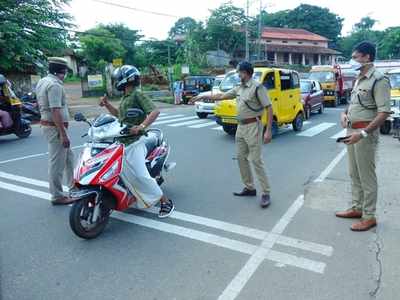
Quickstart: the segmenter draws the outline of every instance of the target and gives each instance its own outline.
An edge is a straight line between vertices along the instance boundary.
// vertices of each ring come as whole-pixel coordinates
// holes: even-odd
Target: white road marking
[[[189,128],[202,128],[212,126],[213,126],[217,123],[214,121],[209,121],[211,122],[207,122],[202,124],[189,126]]]
[[[3,164],[17,161],[21,160],[25,160],[26,159],[39,157],[43,156],[48,155],[48,152],[45,152],[41,153],[30,155],[19,157],[2,161],[0,161],[0,164]],[[70,149],[74,150],[77,149],[82,148],[85,146],[83,145],[78,145],[80,146],[75,146]]]
[[[267,251],[254,245],[236,240],[188,228],[154,220],[121,212],[113,212],[112,217],[119,220],[165,232],[188,238],[217,246],[250,255],[258,257],[261,256],[262,260],[266,259],[283,264],[289,265],[318,273],[322,273],[325,267],[325,263],[311,260],[291,255],[277,251]],[[39,191],[32,189],[19,186],[0,181],[0,188],[46,200],[50,200],[51,197],[49,193]]]
[[[260,230],[253,228],[217,220],[181,212],[175,211],[171,218],[216,229],[223,231],[229,232],[259,240],[263,240],[270,232]],[[279,236],[277,242],[279,244],[312,252],[327,256],[331,256],[333,251],[333,247],[301,240],[284,236]],[[0,171],[0,177],[18,182],[45,188],[49,188],[49,183],[46,181],[39,180]],[[155,206],[150,208],[141,210],[152,214],[158,214],[158,210]],[[68,191],[68,187],[63,186],[64,191]]]
[[[233,279],[219,297],[218,300],[232,300],[236,298],[264,260],[264,258],[272,259],[277,263],[282,257],[272,250],[272,248],[276,242],[280,234],[282,234],[285,229],[302,206],[304,202],[304,196],[300,195],[294,202],[288,210],[273,228],[271,232],[272,234],[268,234],[262,242],[260,246],[255,253],[253,253],[245,265]],[[283,264],[294,264],[298,267],[302,266],[309,270],[312,269],[318,273],[324,273],[325,264],[321,263],[314,265],[312,261],[295,261],[295,257],[287,254],[283,258],[287,262]]]
[[[184,117],[184,115],[182,114],[177,114],[175,115],[171,115],[161,116],[157,118],[157,121],[161,121],[163,120],[175,118]]]
[[[336,134],[330,137],[331,139],[335,139],[335,140],[341,137],[345,137],[347,133],[347,129],[344,129],[342,130]]]
[[[211,129],[214,130],[223,131],[223,127],[221,126],[216,127]]]
[[[267,235],[277,235],[274,233],[236,224],[226,222],[177,211],[174,211],[170,218],[179,220],[216,229],[227,232],[229,232],[259,240],[264,240]],[[331,256],[333,253],[333,248],[329,246],[292,238],[278,234],[276,243],[286,246],[295,248],[320,254],[326,256]],[[154,207],[141,210],[148,213],[158,214],[158,209]]]
[[[270,234],[267,235],[258,249],[250,258],[245,265],[225,289],[218,299],[221,300],[235,300],[244,287],[256,271],[258,267],[263,261],[263,251],[265,251],[264,255],[269,256],[268,259],[284,260],[286,259],[288,263],[300,267],[300,263],[292,260],[293,257],[289,255],[282,257],[276,253],[271,249],[278,240],[285,229],[297,213],[304,203],[304,195],[300,195],[284,215],[273,228]],[[315,181],[319,182],[323,182],[337,164],[338,164],[345,154],[347,150],[345,149],[337,155],[334,159]],[[324,273],[325,265],[322,263],[314,264],[314,261],[305,262],[303,260],[304,265],[301,266],[312,269],[316,272],[320,273]]]
[[[297,134],[297,136],[310,137],[312,137],[319,134],[328,129],[336,125],[336,123],[322,123],[320,124],[310,128],[303,132]]]
[[[342,150],[327,167],[314,182],[323,182],[336,166],[342,159],[345,155],[347,152],[347,148],[346,148]]]
[[[180,127],[190,125],[196,124],[200,124],[200,123],[202,124],[206,121],[202,120],[191,120],[193,121],[188,121],[177,123],[171,124],[167,126],[174,127]]]
[[[174,119],[169,120],[157,121],[152,124],[153,125],[159,125],[171,123],[183,121],[188,120],[198,119],[197,118],[196,116],[192,116],[190,117],[186,117]]]

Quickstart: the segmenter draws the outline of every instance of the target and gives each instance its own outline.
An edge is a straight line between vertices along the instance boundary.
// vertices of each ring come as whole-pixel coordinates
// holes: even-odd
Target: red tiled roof
[[[276,39],[293,40],[316,41],[329,41],[328,39],[322,36],[313,33],[303,29],[280,28],[274,27],[264,27],[263,30],[262,34],[262,38],[269,39]]]

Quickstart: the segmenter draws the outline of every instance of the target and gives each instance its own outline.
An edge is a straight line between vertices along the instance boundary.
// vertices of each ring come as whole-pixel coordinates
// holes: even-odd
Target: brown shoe
[[[362,217],[362,213],[363,212],[352,209],[349,209],[349,210],[337,212],[336,215],[336,217],[343,218],[360,218]]]
[[[51,201],[52,205],[66,205],[70,204],[74,202],[74,200],[68,197],[62,197]]]
[[[355,223],[351,226],[351,230],[354,231],[360,232],[361,231],[367,231],[377,225],[377,222],[375,218],[370,218],[372,219],[367,219],[359,221],[360,222]]]

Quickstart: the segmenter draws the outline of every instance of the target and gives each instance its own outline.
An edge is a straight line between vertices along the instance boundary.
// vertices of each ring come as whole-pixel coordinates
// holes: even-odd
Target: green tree
[[[245,37],[244,28],[247,18],[243,9],[234,6],[230,3],[225,3],[216,9],[211,11],[211,15],[207,21],[206,28],[205,28],[207,35],[207,49],[221,49],[229,53],[233,53],[238,48],[244,45]]]
[[[337,15],[329,11],[329,9],[307,4],[302,4],[292,10],[285,10],[270,14],[263,12],[262,15],[262,22],[264,26],[296,28],[304,29],[323,36],[331,40],[334,45],[340,36],[343,25],[343,19]]]
[[[137,64],[141,69],[150,65],[158,65],[167,66],[169,62],[169,54],[170,56],[171,65],[175,63],[177,55],[177,47],[175,43],[169,40],[160,41],[154,40],[146,41],[141,44],[138,48],[137,60]],[[169,53],[167,52],[169,47]]]
[[[400,27],[393,27],[386,29],[381,40],[379,44],[378,51],[378,56],[382,58],[391,59],[400,59]]]
[[[198,24],[195,19],[188,17],[184,17],[186,18],[180,18],[169,31],[169,36],[172,40],[175,36],[181,35],[185,36],[195,30],[198,25]]]
[[[112,33],[116,38],[120,40],[122,45],[125,50],[125,54],[122,58],[124,64],[129,64],[133,65],[137,64],[137,43],[144,35],[140,35],[138,30],[133,30],[122,24],[109,24],[107,25],[100,26]]]
[[[2,72],[8,72],[14,70],[26,71],[30,69],[39,62],[45,60],[46,56],[61,55],[67,44],[68,36],[68,29],[72,27],[71,17],[61,8],[70,1],[68,0],[0,0],[0,68]]]
[[[118,58],[124,57],[127,51],[124,47],[122,41],[119,39],[111,32],[100,25],[93,29],[91,29],[80,35],[80,42],[82,46],[83,54],[87,61],[90,71],[102,71],[107,63],[111,63],[113,59]]]

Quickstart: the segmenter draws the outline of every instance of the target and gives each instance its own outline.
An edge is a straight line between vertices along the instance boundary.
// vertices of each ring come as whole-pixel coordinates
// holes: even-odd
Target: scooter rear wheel
[[[95,195],[91,195],[76,202],[75,202],[70,212],[69,220],[72,231],[78,236],[84,239],[91,239],[95,238],[101,234],[105,228],[109,220],[111,209],[105,205],[101,202],[96,205],[100,205],[100,213],[96,221],[92,223],[92,219],[95,207]]]

